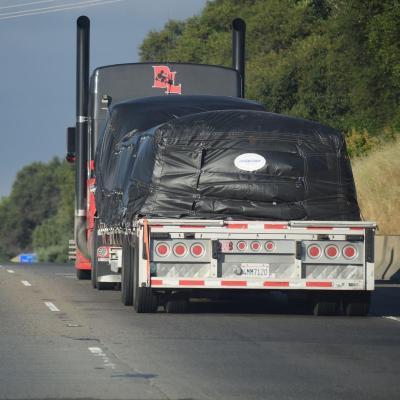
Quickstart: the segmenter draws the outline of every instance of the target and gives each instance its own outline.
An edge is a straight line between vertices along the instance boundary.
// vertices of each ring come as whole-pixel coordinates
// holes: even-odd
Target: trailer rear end
[[[130,266],[125,264],[122,268],[132,268],[131,274],[134,305],[137,312],[155,312],[161,303],[166,304],[171,310],[184,309],[183,305],[191,298],[211,295],[228,291],[263,291],[278,290],[287,292],[300,291],[309,297],[315,314],[332,314],[343,312],[348,315],[365,315],[368,311],[370,294],[374,287],[374,242],[375,224],[367,222],[343,221],[263,221],[140,219],[130,234],[129,247],[123,250],[134,253],[134,261]]]

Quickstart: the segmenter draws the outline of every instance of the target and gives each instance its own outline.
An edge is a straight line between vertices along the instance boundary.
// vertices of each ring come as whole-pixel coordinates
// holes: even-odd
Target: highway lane
[[[63,265],[2,265],[0,269],[0,399],[82,398],[116,399],[394,399],[400,398],[400,286],[390,285],[379,287],[374,295],[371,315],[365,318],[331,317],[316,317],[289,308],[283,296],[265,297],[265,305],[254,307],[254,303],[193,303],[190,314],[172,315],[161,312],[151,315],[135,314],[132,309],[121,304],[119,291],[94,291],[88,281],[76,281],[72,267]]]

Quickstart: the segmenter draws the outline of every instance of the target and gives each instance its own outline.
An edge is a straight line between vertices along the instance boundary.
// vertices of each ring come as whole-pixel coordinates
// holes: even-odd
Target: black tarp
[[[118,104],[112,108],[109,120],[99,144],[95,163],[97,184],[96,203],[98,215],[106,225],[116,226],[129,224],[136,216],[179,218],[214,218],[288,220],[360,220],[351,168],[343,136],[340,132],[317,123],[266,112],[257,104],[238,99],[203,96],[176,96],[169,98],[151,98]],[[253,163],[257,169],[249,171],[247,163]]]

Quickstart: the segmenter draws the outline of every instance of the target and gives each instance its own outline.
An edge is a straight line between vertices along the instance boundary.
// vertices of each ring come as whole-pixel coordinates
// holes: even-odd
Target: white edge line
[[[50,311],[57,312],[61,310],[59,309],[51,302],[48,302],[46,301],[44,302],[47,307],[48,307]]]
[[[28,286],[32,286],[31,283],[27,282],[29,281],[23,280],[20,282],[25,286],[30,287]]]
[[[399,317],[389,316],[385,316],[382,318],[393,320],[399,322],[400,322],[400,318]]]
[[[11,273],[15,273],[15,271],[10,269],[7,269],[7,272]]]

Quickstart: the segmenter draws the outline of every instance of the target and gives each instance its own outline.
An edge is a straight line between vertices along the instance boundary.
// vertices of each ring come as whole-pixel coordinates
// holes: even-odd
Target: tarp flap
[[[114,107],[99,148],[96,163],[96,174],[97,180],[96,203],[98,214],[106,225],[127,225],[137,216],[180,218],[216,218],[286,220],[306,219],[315,220],[360,220],[351,168],[343,136],[340,132],[317,123],[260,111],[260,106],[233,98],[235,104],[242,103],[243,107],[235,107],[227,101],[226,107],[217,104],[217,111],[198,112],[200,107],[192,112],[186,101],[187,110],[179,114],[178,110],[168,122],[151,128],[131,115],[138,111],[124,103],[121,108],[132,117],[126,125],[118,105]],[[154,115],[149,124],[161,121]],[[112,122],[118,116],[118,122]]]

